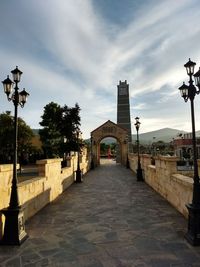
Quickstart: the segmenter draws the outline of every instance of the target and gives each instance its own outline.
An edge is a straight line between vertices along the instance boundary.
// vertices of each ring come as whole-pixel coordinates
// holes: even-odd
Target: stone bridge
[[[26,228],[29,238],[19,247],[0,247],[0,266],[39,266],[92,267],[120,267],[141,266],[145,267],[186,266],[200,266],[200,248],[196,247],[192,247],[185,241],[184,236],[187,226],[186,219],[163,198],[149,187],[146,183],[136,181],[136,178],[131,170],[121,165],[117,164],[112,160],[104,160],[99,166],[85,175],[83,183],[71,185],[65,192],[27,221]]]

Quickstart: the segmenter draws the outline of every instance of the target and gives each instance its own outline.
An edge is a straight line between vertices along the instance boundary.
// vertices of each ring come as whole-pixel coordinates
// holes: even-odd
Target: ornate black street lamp
[[[78,129],[76,133],[77,141],[77,167],[76,174],[76,178],[75,182],[77,183],[81,183],[82,181],[82,176],[80,166],[80,142],[79,138],[81,133]]]
[[[140,152],[139,137],[139,130],[141,122],[140,124],[139,119],[139,117],[137,117],[135,119],[136,121],[135,125],[134,123],[137,133],[137,145],[138,161],[137,176],[137,181],[144,181],[142,171],[140,159]]]
[[[190,243],[195,246],[200,245],[200,184],[198,171],[197,156],[196,139],[195,126],[194,103],[194,99],[196,94],[199,94],[200,90],[200,70],[198,71],[194,74],[194,68],[196,64],[197,63],[193,62],[189,59],[189,60],[184,66],[186,69],[187,73],[189,76],[189,85],[183,84],[179,89],[182,97],[184,98],[185,102],[187,102],[189,98],[190,99],[191,105],[191,112],[192,132],[193,154],[194,175],[193,180],[193,194],[192,203],[186,205],[189,213],[188,224],[188,230],[186,234],[186,238],[189,242]],[[194,86],[192,76],[194,76],[196,85],[197,87]]]
[[[20,93],[18,86],[22,73],[17,67],[11,71],[13,77],[13,81],[8,77],[2,82],[4,87],[4,92],[6,93],[8,101],[12,101],[14,105],[14,147],[13,170],[13,174],[11,190],[10,200],[8,208],[1,210],[5,217],[5,224],[3,236],[1,243],[3,245],[20,245],[27,237],[27,233],[25,232],[25,228],[23,212],[19,203],[18,192],[17,169],[17,155],[18,121],[18,107],[19,105],[23,108],[26,102],[28,94],[24,88]],[[15,84],[14,91],[12,94],[13,85]]]
[[[94,164],[93,151],[93,138],[91,135],[91,141],[90,139],[91,143],[91,164],[90,168],[91,170],[94,169]]]
[[[126,166],[127,169],[131,168],[130,167],[130,165],[128,155],[128,151],[127,153]]]
[[[129,142],[128,144],[129,139],[128,138],[128,134],[124,143],[127,145],[127,153],[126,164],[126,168],[129,169],[130,168],[129,157],[128,159],[129,148],[128,150],[129,146]]]

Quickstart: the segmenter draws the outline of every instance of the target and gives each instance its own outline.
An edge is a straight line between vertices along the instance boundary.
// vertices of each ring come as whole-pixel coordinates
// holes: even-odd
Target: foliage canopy
[[[44,151],[45,157],[49,158],[63,156],[64,152],[77,151],[77,142],[77,131],[79,131],[80,121],[81,120],[80,115],[80,106],[76,103],[74,107],[69,107],[65,104],[63,107],[56,103],[51,102],[45,106],[43,115],[41,116],[42,120],[40,124],[43,128],[39,130],[40,137],[42,142]]]
[[[0,114],[0,162],[5,163],[12,162],[13,153],[14,145],[13,147],[14,133],[14,118],[11,114],[11,112],[7,111],[7,112]],[[32,129],[26,124],[24,120],[19,117],[18,118],[18,155],[21,155],[25,153],[29,153],[32,149],[31,141],[34,134],[33,133]]]

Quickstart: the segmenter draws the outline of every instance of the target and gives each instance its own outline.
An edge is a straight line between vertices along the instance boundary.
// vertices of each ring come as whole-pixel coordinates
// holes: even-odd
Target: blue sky
[[[23,71],[22,80],[19,85],[20,89],[26,88],[30,95],[28,102],[23,109],[19,109],[19,115],[33,128],[39,128],[39,123],[45,105],[52,101],[62,105],[66,104],[73,107],[77,101],[81,108],[82,125],[83,137],[88,138],[91,131],[109,119],[116,122],[117,108],[117,84],[121,81],[127,80],[130,88],[131,115],[133,122],[135,117],[139,116],[141,120],[141,133],[167,127],[176,128],[182,130],[191,131],[190,110],[190,104],[184,102],[180,96],[177,88],[188,79],[183,65],[188,61],[189,57],[197,63],[196,71],[200,65],[200,9],[198,0],[75,0],[0,0],[0,72],[1,80],[5,79],[7,74],[18,65],[19,69]],[[0,96],[0,112],[13,109],[13,105],[7,101],[2,89]],[[195,98],[196,128],[200,130],[200,96]],[[134,134],[135,129],[131,129]]]

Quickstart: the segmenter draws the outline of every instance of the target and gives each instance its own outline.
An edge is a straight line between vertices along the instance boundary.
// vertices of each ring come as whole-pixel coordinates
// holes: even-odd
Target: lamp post
[[[78,129],[76,133],[77,137],[76,135],[77,139],[77,145],[78,149],[77,154],[77,167],[76,174],[76,178],[75,182],[77,183],[81,183],[82,181],[81,177],[82,175],[81,176],[80,161],[80,146],[79,137],[81,133]]]
[[[126,166],[127,169],[131,168],[130,167],[130,165],[128,155],[128,151],[127,153]]]
[[[192,203],[187,204],[186,206],[188,210],[189,214],[188,221],[188,230],[185,236],[189,243],[195,246],[200,245],[200,184],[198,171],[197,158],[196,138],[195,127],[194,102],[195,95],[200,93],[200,70],[198,71],[194,74],[194,68],[196,64],[197,63],[193,62],[189,59],[189,60],[184,66],[186,69],[187,73],[189,77],[189,85],[183,84],[179,89],[182,97],[183,97],[186,103],[187,102],[189,98],[191,105],[191,111],[192,133],[193,155],[194,174],[193,179],[193,192]],[[194,76],[196,85],[197,86],[196,88],[193,84],[193,80],[192,76]]]
[[[63,140],[63,149],[64,147],[63,156],[63,161],[61,162],[62,168],[65,167],[67,167],[67,163],[66,152],[66,147],[67,139],[64,135]]]
[[[153,146],[153,154],[152,152],[153,156],[156,156],[156,141],[155,143],[156,137],[153,137],[152,148]]]
[[[12,101],[14,105],[14,146],[13,169],[13,174],[11,190],[9,206],[1,211],[5,217],[5,223],[3,237],[1,243],[3,245],[20,245],[28,237],[26,231],[25,233],[25,228],[23,212],[19,204],[18,192],[17,169],[17,146],[18,140],[17,142],[18,134],[18,107],[19,105],[23,108],[26,102],[28,94],[24,88],[20,93],[18,86],[22,73],[17,67],[11,71],[13,77],[13,81],[8,77],[3,81],[2,81],[5,93],[6,93],[8,101]],[[14,91],[12,94],[13,85],[15,84]]]
[[[141,122],[140,124],[139,119],[139,117],[137,117],[135,118],[136,122],[135,125],[134,123],[137,133],[137,145],[138,161],[137,176],[137,181],[144,181],[141,167],[140,157],[140,153],[139,138],[139,130]]]
[[[94,169],[94,165],[93,152],[93,138],[92,135],[90,140],[91,142],[91,164],[90,169],[93,170]]]
[[[129,149],[128,143],[129,139],[128,138],[128,134],[125,141],[125,143],[127,146],[127,153],[126,164],[126,168],[129,169],[130,167],[129,158],[128,155],[129,151],[128,147]]]

